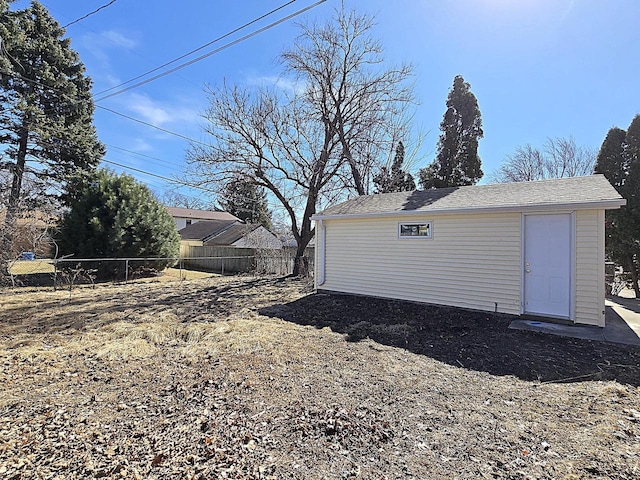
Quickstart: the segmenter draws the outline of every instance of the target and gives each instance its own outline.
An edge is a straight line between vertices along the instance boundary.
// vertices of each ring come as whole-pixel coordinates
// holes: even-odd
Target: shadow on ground
[[[509,330],[508,326],[514,317],[509,316],[390,300],[344,295],[314,294],[289,303],[259,308],[259,313],[299,324],[321,328],[326,327],[343,334],[348,341],[358,341],[367,337],[383,345],[398,347],[456,366],[497,375],[512,375],[526,381],[561,382],[611,380],[640,386],[640,348],[572,338],[560,337],[540,333]]]
[[[71,291],[60,291],[57,295],[39,296],[39,291],[32,292],[37,300],[3,304],[0,310],[0,326],[13,328],[12,333],[40,334],[90,330],[103,327],[110,323],[124,321],[132,323],[147,322],[167,313],[174,314],[181,322],[213,321],[225,319],[247,307],[260,307],[270,302],[278,301],[278,293],[287,286],[287,279],[259,278],[230,278],[223,282],[208,283],[176,282],[172,285],[160,283],[132,283],[128,285],[99,285],[94,288],[85,286],[75,288]],[[22,296],[28,300],[29,296]]]
[[[636,313],[640,313],[640,300],[635,298],[628,298],[615,296],[611,296],[610,300]]]

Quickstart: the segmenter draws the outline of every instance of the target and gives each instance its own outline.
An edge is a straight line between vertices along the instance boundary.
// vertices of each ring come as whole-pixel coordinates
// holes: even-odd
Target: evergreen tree
[[[610,129],[605,138],[596,159],[595,173],[604,174],[610,183],[621,193],[621,189],[625,182],[628,172],[627,158],[625,152],[626,132],[619,128],[615,127]]]
[[[636,115],[627,130],[625,141],[625,153],[628,164],[628,175],[625,184],[626,197],[631,206],[637,220],[640,215],[640,115]],[[640,221],[636,225],[640,230]],[[635,238],[640,241],[640,234]]]
[[[640,298],[639,278],[640,266],[640,115],[636,115],[626,132],[618,128],[610,129],[599,152],[595,169],[595,173],[602,173],[627,201],[627,205],[618,210],[606,211],[606,248],[609,256],[631,274],[632,286],[636,294],[636,298]]]
[[[62,219],[57,240],[61,255],[73,254],[81,258],[135,257],[175,257],[179,255],[180,239],[173,219],[164,206],[159,203],[147,187],[137,182],[130,176],[124,174],[116,175],[106,170],[98,170],[78,185],[78,189],[68,211]],[[104,263],[101,274],[116,273],[122,269],[122,265]],[[169,260],[158,260],[146,264],[159,270],[176,262]]]
[[[92,121],[94,106],[90,92],[91,83],[76,52],[70,48],[70,39],[62,38],[64,31],[41,4],[35,1],[25,10],[10,11],[7,0],[0,0],[0,142],[4,147],[0,164],[0,169],[10,172],[11,184],[7,202],[7,213],[1,237],[2,251],[11,249],[13,233],[22,195],[23,180],[29,171],[37,171],[34,177],[44,182],[43,195],[51,192],[52,183],[57,190],[71,189],[69,183],[76,172],[94,168],[99,162],[105,149],[98,140]],[[27,167],[30,162],[37,166],[34,170]]]
[[[269,230],[272,230],[272,224],[271,213],[268,208],[267,197],[265,190],[249,182],[238,176],[237,176],[226,183],[221,196],[220,205],[221,209],[239,218],[247,223],[256,224],[260,224]]]
[[[449,93],[446,104],[447,108],[440,126],[441,132],[438,143],[438,150],[436,160],[418,173],[421,186],[425,189],[469,185],[475,184],[483,175],[481,168],[481,161],[478,155],[478,142],[483,135],[481,115],[476,97],[470,90],[470,84],[464,81],[463,77],[459,75],[454,78],[453,86]]]
[[[376,188],[376,193],[388,193],[406,191],[411,191],[416,189],[414,178],[410,173],[404,171],[402,167],[404,160],[405,151],[403,143],[399,142],[397,146],[395,156],[391,168],[383,166],[378,174],[373,178],[373,182]]]

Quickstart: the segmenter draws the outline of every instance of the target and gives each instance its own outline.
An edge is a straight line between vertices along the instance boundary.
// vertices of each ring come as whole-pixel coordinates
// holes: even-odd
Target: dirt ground
[[[174,283],[139,283],[57,291],[49,289],[13,289],[0,292],[0,479],[175,479],[406,479],[494,478],[517,479],[640,479],[640,349],[510,330],[505,316],[352,296],[314,295],[308,283],[293,279],[215,277]]]

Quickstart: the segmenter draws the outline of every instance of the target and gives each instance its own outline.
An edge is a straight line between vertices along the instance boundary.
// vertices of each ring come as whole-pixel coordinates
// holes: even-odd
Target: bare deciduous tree
[[[577,146],[574,138],[571,136],[567,137],[548,138],[544,146],[546,162],[547,178],[560,178],[582,176],[592,174],[595,167],[597,155],[597,150],[582,146]]]
[[[500,183],[537,180],[544,178],[544,158],[541,151],[528,144],[517,148],[514,153],[507,155],[507,161],[501,165],[498,171],[493,173],[493,180]]]
[[[588,175],[594,171],[597,153],[594,149],[582,146],[577,146],[574,137],[564,137],[548,138],[544,145],[542,150],[533,147],[529,144],[517,148],[514,153],[507,156],[505,162],[492,175],[492,181],[499,183],[540,180],[551,178],[561,178]]]
[[[372,18],[347,11],[342,8],[328,24],[302,26],[302,32],[291,49],[281,55],[285,73],[294,75],[294,87],[290,91],[263,88],[250,91],[236,87],[208,88],[210,104],[204,116],[206,123],[205,129],[212,139],[211,146],[192,145],[188,157],[191,176],[201,182],[219,184],[237,177],[268,190],[282,205],[289,217],[292,233],[298,244],[294,274],[304,273],[304,250],[314,234],[311,219],[319,202],[338,196],[347,189],[364,195],[370,190],[372,167],[385,162],[390,148],[407,131],[406,110],[411,101],[411,88],[406,83],[411,73],[410,67],[383,69],[380,45],[370,37]]]
[[[205,193],[198,197],[186,195],[174,190],[167,190],[162,193],[159,199],[162,204],[169,207],[174,207],[198,210],[213,210],[214,202],[208,199]]]

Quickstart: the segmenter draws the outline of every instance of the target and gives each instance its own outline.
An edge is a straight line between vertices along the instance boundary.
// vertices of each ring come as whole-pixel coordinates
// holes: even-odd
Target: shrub
[[[106,170],[99,170],[88,178],[80,182],[70,204],[70,209],[61,220],[60,229],[57,239],[61,255],[73,254],[76,258],[143,257],[176,257],[179,253],[180,239],[173,219],[167,211],[156,199],[147,187],[137,182],[130,176],[124,174],[118,175]],[[97,273],[99,277],[121,274],[124,267],[120,262],[102,262]],[[161,270],[175,262],[171,260],[157,260],[144,263],[147,267]]]

